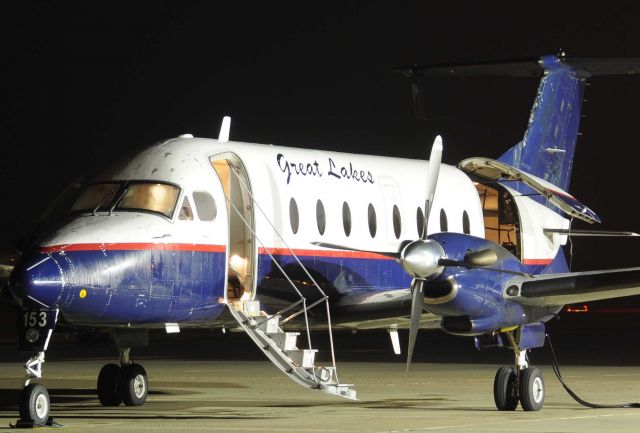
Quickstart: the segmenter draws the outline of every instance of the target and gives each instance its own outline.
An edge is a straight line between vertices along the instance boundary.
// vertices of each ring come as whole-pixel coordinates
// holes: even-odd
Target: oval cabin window
[[[422,237],[422,234],[424,226],[424,215],[423,211],[421,207],[419,207],[418,206],[416,215],[417,229],[418,237]]]
[[[294,198],[291,198],[289,206],[289,212],[291,229],[294,234],[297,234],[299,227],[299,216],[298,207],[296,202]]]
[[[321,200],[318,200],[316,206],[316,214],[317,224],[318,230],[320,235],[323,235],[325,231],[326,227],[326,218],[325,209],[323,204]]]
[[[447,232],[448,230],[448,224],[446,212],[445,213],[444,209],[441,209],[440,214],[440,231],[443,232]]]
[[[369,231],[372,238],[375,238],[377,231],[377,223],[376,212],[374,206],[370,203],[368,207],[368,219]]]
[[[466,210],[464,211],[463,212],[463,221],[462,219],[463,227],[463,232],[466,234],[470,234],[470,222],[468,214]]]
[[[342,211],[343,226],[345,234],[348,238],[350,236],[351,228],[351,213],[350,208],[347,202],[343,202]]]
[[[401,217],[400,212],[396,204],[393,207],[392,219],[394,232],[396,239],[399,239],[401,234]]]

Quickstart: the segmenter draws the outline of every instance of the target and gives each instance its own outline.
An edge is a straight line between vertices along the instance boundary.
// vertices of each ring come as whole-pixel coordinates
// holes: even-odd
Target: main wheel
[[[148,391],[148,384],[146,371],[144,369],[140,364],[133,363],[123,368],[119,386],[119,392],[123,402],[128,406],[140,406],[144,404],[146,400]]]
[[[519,389],[521,406],[526,411],[537,411],[543,408],[544,402],[544,382],[540,369],[533,367],[531,367],[520,371],[520,383]]]
[[[97,392],[100,403],[104,406],[118,406],[123,401],[118,391],[122,370],[120,366],[115,364],[107,364],[102,367],[99,373],[97,381]]]
[[[43,385],[34,383],[29,385],[23,389],[21,393],[19,409],[21,421],[33,421],[37,425],[45,425],[48,419],[50,404],[49,395],[47,389]]]
[[[497,409],[501,411],[512,411],[516,409],[518,405],[518,393],[516,375],[513,367],[500,367],[495,375],[494,384],[494,398]]]

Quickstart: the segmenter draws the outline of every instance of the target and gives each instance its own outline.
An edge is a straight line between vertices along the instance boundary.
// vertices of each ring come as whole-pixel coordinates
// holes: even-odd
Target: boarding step
[[[316,352],[317,354],[317,349],[297,349],[292,350],[285,350],[284,352],[292,361],[294,365],[301,367],[305,369],[313,369],[314,365],[315,357]]]
[[[297,349],[297,337],[299,336],[299,332],[267,332],[267,334],[276,344],[279,348],[285,352],[295,350]]]
[[[331,367],[315,367],[315,360],[317,349],[298,349],[297,344],[298,332],[284,332],[279,325],[280,316],[269,316],[260,309],[260,303],[256,301],[246,301],[241,303],[237,302],[229,306],[231,313],[243,329],[272,362],[276,366],[296,382],[308,388],[351,399],[356,399],[356,392],[351,385],[339,383],[335,369]]]

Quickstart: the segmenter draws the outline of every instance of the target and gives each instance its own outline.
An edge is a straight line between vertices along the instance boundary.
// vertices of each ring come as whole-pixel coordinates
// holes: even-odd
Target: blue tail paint
[[[523,140],[513,147],[499,158],[500,161],[545,180],[566,191],[569,184],[578,132],[585,77],[578,70],[556,56],[551,55],[542,57],[539,62],[543,72],[526,131]]]

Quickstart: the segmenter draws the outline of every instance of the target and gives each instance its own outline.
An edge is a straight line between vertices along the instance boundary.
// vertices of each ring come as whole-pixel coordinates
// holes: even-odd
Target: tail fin
[[[568,190],[578,132],[585,79],[585,74],[556,56],[544,56],[539,63],[544,72],[542,76],[523,140],[503,154],[498,160],[543,179],[564,190]]]

